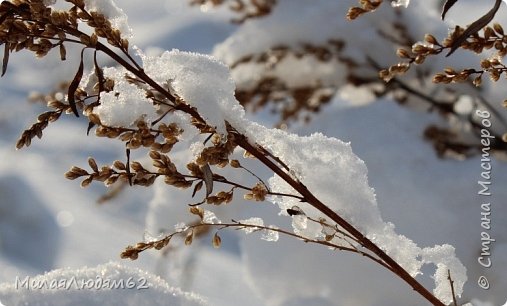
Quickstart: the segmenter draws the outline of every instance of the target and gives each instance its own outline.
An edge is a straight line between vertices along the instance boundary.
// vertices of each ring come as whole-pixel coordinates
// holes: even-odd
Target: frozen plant
[[[236,85],[236,97],[249,111],[267,109],[279,115],[279,126],[284,127],[296,121],[310,121],[339,97],[357,104],[371,103],[380,97],[388,97],[415,111],[435,112],[444,119],[444,126],[434,124],[428,125],[424,131],[424,138],[432,143],[439,157],[450,157],[463,159],[480,154],[480,138],[476,135],[478,119],[471,115],[477,110],[487,109],[495,122],[495,128],[491,131],[495,139],[490,146],[494,153],[506,153],[507,146],[501,139],[507,128],[507,122],[501,112],[501,105],[495,104],[499,89],[490,87],[487,82],[478,88],[484,74],[478,68],[465,70],[456,80],[444,79],[442,74],[438,75],[439,84],[432,82],[436,73],[450,65],[459,67],[476,59],[473,55],[460,52],[451,58],[432,56],[451,48],[441,49],[435,37],[444,36],[469,37],[460,26],[449,33],[448,27],[456,27],[449,21],[442,21],[439,15],[435,14],[440,1],[379,1],[375,0],[359,1],[360,6],[349,8],[357,4],[357,0],[314,0],[311,5],[305,0],[279,0],[270,4],[264,15],[246,14],[255,9],[259,1],[240,1],[241,5],[235,6],[238,2],[233,0],[225,1],[190,1],[202,5],[229,6],[239,18],[249,17],[227,39],[215,46],[213,55],[228,65]],[[498,8],[499,0],[492,11],[468,28],[468,33],[486,24]],[[470,49],[479,45],[465,43],[459,49]],[[444,15],[448,12],[454,2],[449,0],[444,10]],[[467,73],[474,77],[475,83],[464,80]],[[392,66],[398,56],[407,60]],[[487,45],[491,49],[495,43],[491,36]],[[340,17],[347,11],[349,20]],[[497,76],[500,70],[488,69]],[[459,40],[452,45],[459,46]],[[497,42],[503,38],[499,34]],[[491,60],[499,60],[492,55]]]
[[[457,50],[466,50],[481,56],[488,56],[479,60],[479,64],[471,67],[461,68],[454,68],[448,65],[443,71],[432,74],[432,82],[440,85],[460,83],[482,89],[484,76],[488,76],[492,82],[497,82],[507,70],[502,60],[507,53],[507,45],[504,30],[500,23],[494,23],[490,25],[501,6],[503,0],[495,0],[493,7],[484,15],[466,27],[455,26],[444,39],[438,39],[436,35],[430,33],[426,33],[423,40],[406,47],[399,48],[396,53],[403,61],[384,69],[380,70],[379,75],[386,83],[393,82],[399,82],[410,69],[417,69],[413,66],[422,66],[438,55],[445,54],[446,57],[452,56]],[[449,117],[457,113],[468,117],[468,128],[476,135],[481,129],[480,116],[473,115],[484,112],[491,113],[494,118],[495,122],[499,122],[503,130],[496,129],[491,132],[491,147],[492,151],[506,152],[507,144],[506,122],[503,115],[498,112],[498,105],[493,105],[480,95],[478,100],[471,102],[472,106],[459,111],[461,97],[450,103],[433,103],[433,105]],[[456,141],[456,134],[452,131],[434,127],[424,135],[433,141],[440,154],[450,151],[461,154],[465,153],[472,144],[470,139],[464,142]],[[349,9],[348,17],[353,20],[365,13],[374,11],[383,2],[378,0],[374,6],[367,4],[375,1],[361,1],[362,6]],[[442,10],[441,18],[445,19],[447,12],[459,1],[455,0],[446,0]],[[507,100],[503,100],[503,106],[507,108]]]
[[[58,4],[67,5],[66,9],[55,9],[50,2],[39,0],[13,0],[0,3],[0,41],[5,47],[2,73],[6,73],[10,54],[14,51],[27,50],[42,58],[54,49],[58,50],[62,60],[66,59],[67,45],[74,44],[81,46],[80,63],[74,78],[66,85],[66,96],[57,91],[48,98],[47,105],[51,110],[40,115],[37,123],[24,132],[16,148],[28,147],[34,137],[42,137],[43,130],[64,113],[85,116],[89,123],[88,132],[94,130],[96,136],[124,142],[126,150],[125,161],[114,161],[111,165],[99,166],[93,158],[88,159],[89,170],[74,166],[65,176],[72,180],[80,178],[83,188],[94,182],[103,182],[107,187],[118,182],[150,187],[159,178],[172,187],[192,190],[192,196],[203,195],[201,201],[189,203],[189,213],[198,216],[197,222],[187,225],[178,224],[175,232],[128,247],[122,254],[123,258],[137,259],[140,253],[148,249],[164,249],[174,236],[184,236],[185,244],[190,245],[200,229],[217,229],[211,241],[216,248],[222,244],[218,231],[231,228],[240,229],[248,233],[261,231],[263,240],[276,242],[280,234],[334,249],[363,255],[394,273],[433,305],[446,305],[461,295],[466,278],[466,269],[456,257],[453,247],[449,245],[421,248],[408,238],[396,233],[394,225],[382,219],[373,190],[368,186],[366,165],[351,151],[350,144],[319,134],[303,137],[260,125],[247,119],[244,110],[235,97],[235,83],[228,67],[211,56],[173,50],[151,57],[138,48],[133,55],[128,40],[131,34],[122,11],[111,1],[67,0]],[[231,202],[239,192],[246,200],[261,201],[268,200],[280,206],[280,214],[292,218],[293,230],[282,229],[275,225],[265,225],[261,218],[224,222],[213,211],[202,208],[207,204],[224,205]],[[242,165],[242,160],[234,158],[235,152],[242,152],[245,159],[252,157],[272,171],[273,175],[267,183]],[[437,266],[433,293],[420,284],[416,278],[426,263]],[[257,181],[253,186],[227,178],[222,171],[226,166],[253,176]],[[188,145],[189,159],[185,169],[178,168],[171,155],[173,146]],[[257,11],[245,14],[246,18],[258,18],[269,13],[275,1],[266,1],[265,9],[256,1],[252,1]],[[131,150],[145,150],[151,161],[150,165],[131,159]],[[115,67],[104,67],[100,62],[103,57],[116,62]]]

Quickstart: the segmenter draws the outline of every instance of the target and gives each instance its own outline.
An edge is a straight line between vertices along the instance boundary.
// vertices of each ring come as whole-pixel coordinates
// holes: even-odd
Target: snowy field
[[[99,183],[82,190],[78,182],[66,180],[63,174],[75,165],[86,168],[86,159],[92,155],[100,165],[124,159],[124,145],[120,142],[86,135],[87,121],[68,116],[46,129],[42,140],[34,140],[29,148],[17,151],[15,147],[17,138],[46,108],[25,101],[31,91],[48,92],[59,82],[72,78],[79,62],[76,51],[68,50],[68,59],[73,65],[61,65],[58,54],[39,62],[27,53],[12,55],[7,74],[0,81],[0,289],[0,302],[7,306],[16,305],[178,305],[359,306],[426,305],[424,300],[391,272],[356,254],[340,253],[283,236],[275,243],[262,240],[257,233],[249,235],[234,230],[222,232],[222,247],[217,250],[211,245],[211,235],[198,239],[190,246],[179,245],[164,254],[153,250],[141,253],[137,261],[120,259],[120,253],[127,246],[174,227],[179,222],[189,222],[188,204],[192,201],[189,194],[158,182],[151,188],[129,187],[109,203],[97,204],[97,200],[107,191]],[[363,187],[355,185],[344,187],[345,199],[360,199],[373,188],[369,201],[378,206],[382,222],[394,223],[397,234],[405,236],[424,249],[447,243],[455,247],[456,256],[466,268],[468,278],[460,301],[478,306],[504,305],[507,299],[507,217],[506,198],[507,164],[505,159],[492,158],[491,196],[486,197],[491,206],[492,267],[484,268],[477,260],[481,251],[481,205],[486,199],[479,195],[481,175],[481,156],[476,156],[465,160],[439,159],[430,143],[423,140],[423,129],[431,123],[443,124],[442,118],[436,114],[412,110],[385,98],[374,100],[365,93],[345,88],[308,124],[292,124],[290,132],[303,136],[318,132],[350,144],[352,150],[364,163],[368,178]],[[131,41],[148,55],[156,56],[166,50],[176,49],[214,55],[226,63],[246,52],[269,45],[269,22],[263,26],[258,19],[241,27],[230,23],[231,13],[224,9],[190,7],[182,0],[116,1],[127,16],[134,35]],[[261,204],[234,199],[233,204],[215,209],[222,220],[262,217],[266,223],[291,228],[290,219],[278,215],[280,208],[268,202]],[[467,24],[489,9],[495,1],[461,1],[449,14],[447,24],[429,26],[431,31],[445,31],[449,24]],[[325,11],[340,21],[330,21],[329,27],[342,27],[346,8],[357,1],[344,1],[333,10],[334,0],[317,0],[309,17]],[[251,127],[262,136],[263,129],[245,122],[257,122],[271,128],[277,119],[267,111],[249,113],[238,124]],[[423,266],[419,280],[431,291],[434,287],[435,266]],[[311,30],[311,20],[302,20],[299,32],[318,41],[330,32]],[[303,0],[280,0],[281,16],[296,14]],[[417,16],[417,10],[435,8],[437,1],[412,0],[406,14]],[[500,105],[507,95],[501,80],[497,87],[486,87],[488,97]],[[59,282],[68,289],[25,289],[22,284],[49,284]],[[113,289],[104,283],[101,290],[86,287],[89,279],[96,285],[98,279],[124,283]],[[388,63],[396,62],[389,49],[374,53]],[[363,48],[372,33],[365,29],[354,48]],[[424,20],[438,20],[438,9],[413,22],[424,24]],[[176,162],[184,163],[192,154],[182,149],[176,156]],[[486,276],[491,287],[487,290],[481,289],[477,282],[481,276]],[[507,21],[507,7],[502,4],[497,20]],[[271,175],[263,166],[255,172],[267,180]],[[345,81],[342,75],[329,73],[329,79]],[[347,145],[329,142],[347,154]],[[243,74],[232,75],[238,83],[246,81]],[[450,60],[455,63],[469,58],[464,55]],[[311,78],[313,71],[298,67]],[[288,41],[297,39],[297,34],[285,36]]]

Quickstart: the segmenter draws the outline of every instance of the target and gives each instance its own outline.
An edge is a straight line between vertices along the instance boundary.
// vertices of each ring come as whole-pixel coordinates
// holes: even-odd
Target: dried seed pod
[[[241,165],[239,161],[237,160],[230,160],[230,162],[229,162],[231,166],[231,167],[236,168],[241,168]]]
[[[93,176],[89,176],[89,177],[82,181],[80,185],[81,185],[82,188],[84,188],[90,185],[90,184],[93,180]]]
[[[194,233],[192,229],[191,231],[189,231],[185,239],[185,245],[189,245],[192,244],[193,240]]]
[[[95,160],[91,157],[88,158],[88,163],[90,167],[95,173],[99,172],[97,164]]]
[[[214,249],[215,248],[220,248],[221,244],[221,239],[219,235],[218,236],[218,232],[216,232],[213,237],[212,241]]]
[[[202,220],[204,217],[204,209],[200,207],[196,207],[194,206],[189,209],[192,214],[199,216],[200,219]]]
[[[121,170],[126,170],[126,167],[124,163],[118,160],[117,160],[115,161],[114,161],[113,165],[116,169]]]

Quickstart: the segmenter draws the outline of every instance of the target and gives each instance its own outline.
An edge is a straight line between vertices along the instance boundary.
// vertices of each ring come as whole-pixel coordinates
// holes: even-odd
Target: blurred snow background
[[[201,295],[213,305],[424,305],[424,301],[391,273],[359,256],[334,252],[282,237],[278,243],[268,243],[255,237],[233,232],[223,233],[221,250],[213,249],[207,237],[190,247],[173,250],[163,258],[158,252],[145,252],[134,262],[119,259],[119,254],[126,245],[142,240],[145,229],[153,235],[176,224],[187,207],[189,195],[161,184],[149,189],[129,188],[113,201],[101,206],[95,202],[106,190],[98,184],[84,190],[75,182],[65,180],[63,175],[72,165],[85,166],[87,156],[94,156],[100,164],[124,158],[122,144],[86,135],[86,122],[72,118],[61,120],[46,129],[43,141],[34,141],[30,148],[15,152],[15,140],[44,108],[25,102],[29,90],[49,91],[57,82],[73,77],[72,65],[60,65],[56,54],[51,60],[37,61],[28,53],[11,56],[8,73],[0,82],[1,107],[0,118],[0,276],[0,299],[6,306],[22,304],[96,305],[100,299],[93,300],[81,292],[29,294],[13,289],[16,277],[35,276],[54,269],[71,268],[54,272],[47,278],[64,277],[73,273],[81,278],[121,271],[115,276],[140,275],[139,268],[164,280],[149,276],[154,288],[134,293],[146,297],[145,303],[161,305],[173,300],[164,300],[163,295],[172,296],[174,287]],[[446,243],[454,245],[458,256],[467,267],[469,279],[462,302],[477,300],[501,306],[507,298],[507,212],[503,206],[506,197],[507,165],[501,161],[493,160],[492,210],[494,243],[491,269],[484,269],[476,262],[480,249],[480,206],[482,199],[477,194],[481,168],[479,157],[461,161],[438,159],[430,144],[423,141],[422,132],[428,123],[441,121],[436,115],[408,110],[385,98],[368,104],[354,102],[362,98],[353,95],[347,100],[338,97],[306,126],[292,126],[293,131],[305,135],[316,131],[351,142],[353,151],[368,165],[370,186],[375,189],[383,219],[394,223],[398,231],[423,247]],[[229,37],[238,27],[229,23],[230,13],[223,9],[189,8],[184,0],[148,0],[143,2],[124,0],[118,3],[129,17],[129,22],[134,31],[133,43],[154,54],[174,48],[211,54],[216,45]],[[270,204],[256,205],[235,200],[233,205],[217,211],[224,221],[228,218],[243,219],[253,216],[262,216],[267,224],[288,224],[288,219],[277,217],[278,209]],[[494,1],[461,1],[449,14],[449,22],[468,23],[490,7]],[[125,304],[122,290],[112,294],[102,293],[103,299],[113,305]],[[262,123],[272,126],[274,119],[265,112],[248,116]],[[481,290],[475,282],[480,275],[487,275],[491,285],[490,291]],[[488,94],[499,104],[506,90],[493,88]],[[174,304],[192,305],[193,299],[182,295],[174,298]],[[414,0],[406,10],[421,9]],[[261,167],[255,171],[265,177],[270,174]],[[433,282],[423,277],[422,282],[431,289]],[[429,1],[424,8],[429,10],[438,1]],[[506,21],[504,5],[498,18]],[[69,50],[69,60],[78,63]],[[344,12],[336,17],[343,20]],[[85,266],[97,268],[81,270]],[[429,276],[434,271],[423,271]]]

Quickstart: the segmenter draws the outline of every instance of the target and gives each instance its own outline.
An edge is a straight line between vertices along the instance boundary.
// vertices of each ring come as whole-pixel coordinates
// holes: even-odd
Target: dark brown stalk
[[[308,203],[335,222],[355,238],[367,249],[371,251],[387,264],[393,272],[397,275],[428,301],[434,305],[441,306],[446,306],[423,286],[386,253],[349,223],[315,197],[307,188],[304,184],[295,180],[285,171],[277,165],[270,159],[266,155],[267,150],[257,145],[251,144],[245,136],[241,134],[236,134],[236,143],[255,157],[294,188],[304,199]],[[143,81],[172,101],[176,101],[175,97],[147,75],[143,70],[140,70],[126,61],[120,56],[103,44],[98,42],[95,49],[102,51]],[[185,112],[201,122],[205,122],[196,109],[186,104],[179,103],[174,105],[175,109]]]
[[[426,299],[434,305],[446,306],[416,280],[395,261],[375,244],[367,238],[353,226],[324,204],[311,193],[304,184],[293,179],[291,176],[281,169],[262,153],[261,150],[252,145],[243,135],[237,135],[236,141],[238,145],[253,155],[302,195],[309,204],[331,219],[348,232],[362,244],[366,248],[374,253],[393,269],[391,270],[395,273]]]

